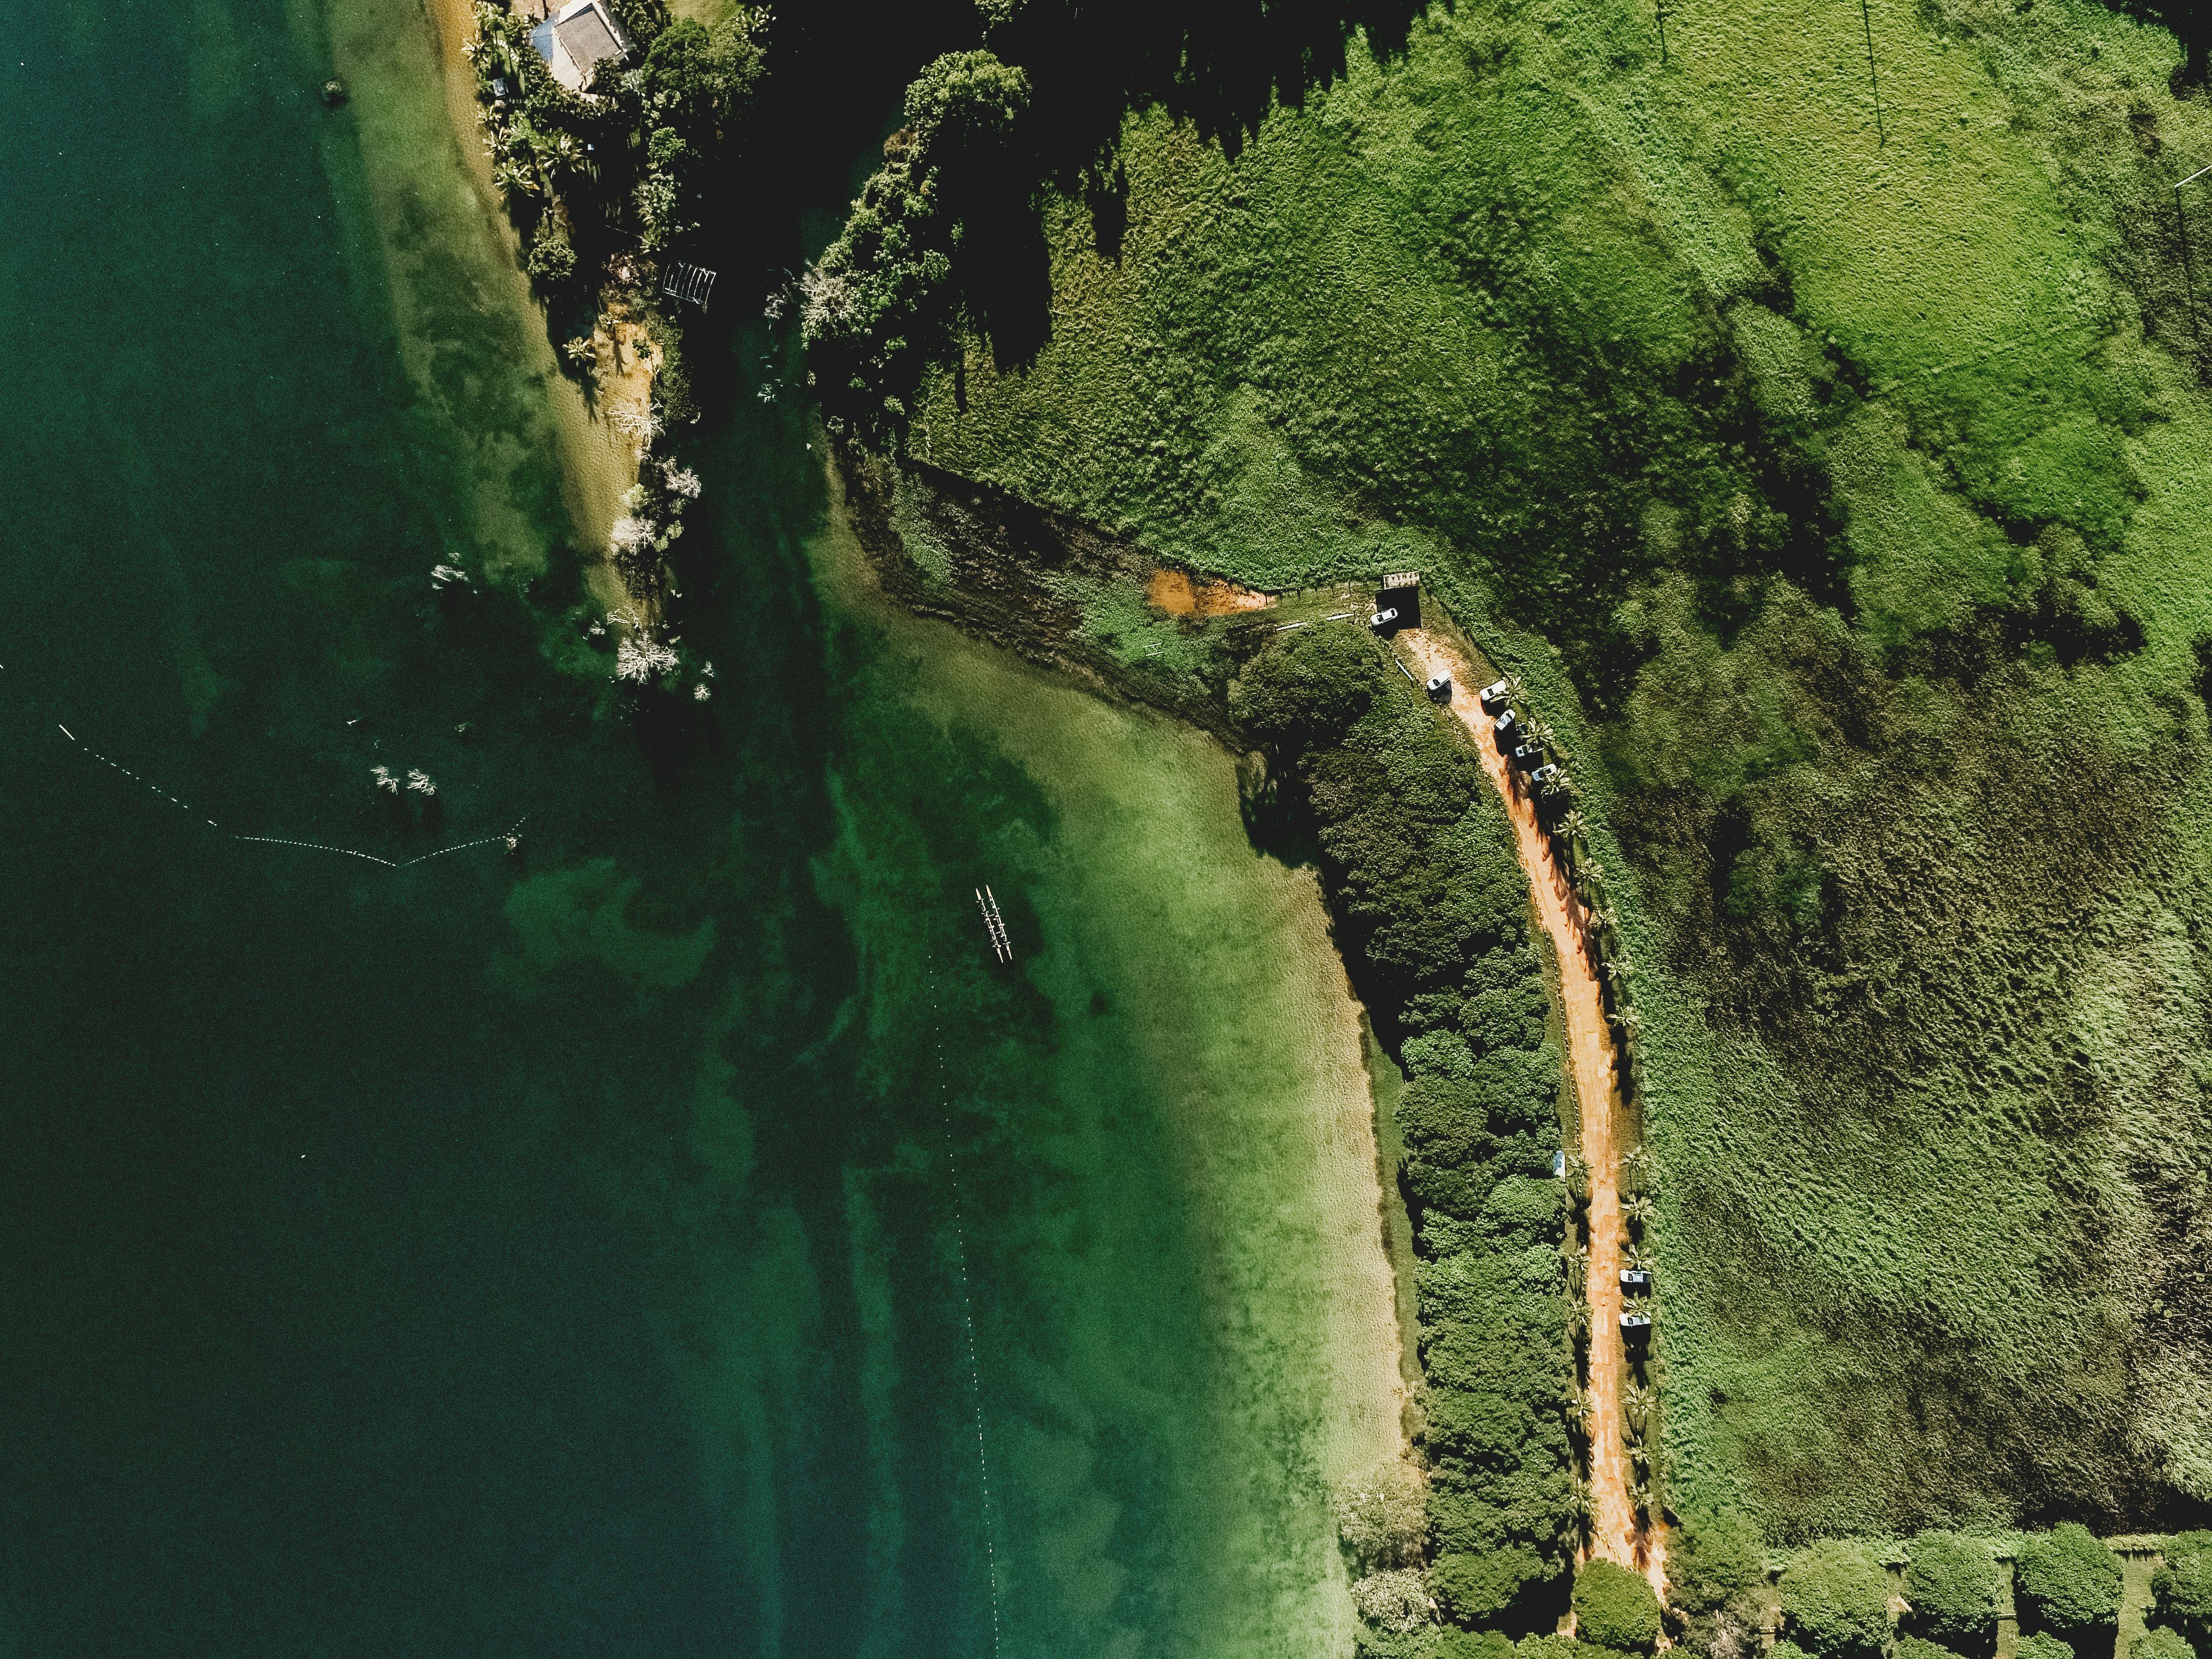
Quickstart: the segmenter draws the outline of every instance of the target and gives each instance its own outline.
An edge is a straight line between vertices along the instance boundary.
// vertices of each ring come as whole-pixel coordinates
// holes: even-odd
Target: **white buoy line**
[[[993,1655],[1000,1653],[1001,1637],[1000,1598],[995,1558],[995,1535],[975,1322],[965,1243],[961,1184],[955,1151],[953,1121],[945,1074],[941,1023],[934,1043],[939,1097],[943,1118],[954,1222],[956,1267],[960,1290],[981,1486],[981,1512],[993,1622]],[[933,1013],[942,1015],[937,994],[938,978],[932,957],[929,969],[933,996]]]
[[[285,846],[349,856],[397,872],[425,861],[481,847],[500,844],[512,851],[519,843],[519,831],[527,815],[505,833],[444,848],[402,861],[394,861],[362,850],[290,838],[246,835],[224,830],[216,820],[112,758],[108,757],[75,736],[65,725],[57,722],[57,728],[75,746],[182,811],[202,818],[205,823],[240,842]]]

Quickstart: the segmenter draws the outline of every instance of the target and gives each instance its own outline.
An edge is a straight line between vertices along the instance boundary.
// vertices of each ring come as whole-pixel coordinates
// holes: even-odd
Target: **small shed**
[[[581,94],[598,65],[608,59],[623,59],[632,50],[626,33],[601,0],[575,0],[541,21],[532,33],[532,42],[556,80],[569,90]]]
[[[1386,572],[1378,579],[1376,609],[1396,609],[1403,626],[1419,627],[1420,622],[1419,572]]]

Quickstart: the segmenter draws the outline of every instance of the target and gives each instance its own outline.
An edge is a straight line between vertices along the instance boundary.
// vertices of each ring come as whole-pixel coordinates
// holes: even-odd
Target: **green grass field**
[[[1156,113],[1127,127],[1127,229],[1113,246],[1079,201],[1052,208],[1053,333],[1031,362],[1000,364],[982,340],[924,389],[913,453],[1113,528],[1201,568],[1276,587],[1416,566],[1494,656],[1521,672],[1570,750],[1632,959],[1660,1202],[1668,1494],[1676,1510],[1742,1507],[1777,1540],[1960,1522],[2146,1525],[2212,1498],[2204,1171],[2212,1154],[2202,895],[2211,868],[2202,641],[2212,635],[2212,416],[2188,311],[2170,182],[2212,159],[2212,103],[2169,95],[2174,42],[2087,3],[1875,0],[1878,118],[1858,7],[1705,0],[1669,8],[1664,65],[1648,7],[1551,1],[1433,13],[1407,52],[1271,118],[1233,159]],[[2212,195],[2185,210],[2212,270]]]

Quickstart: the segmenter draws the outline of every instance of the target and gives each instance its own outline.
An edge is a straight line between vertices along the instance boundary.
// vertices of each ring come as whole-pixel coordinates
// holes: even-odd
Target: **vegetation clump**
[[[1869,1547],[1854,1540],[1816,1542],[1796,1559],[1781,1577],[1782,1601],[1791,1640],[1813,1659],[1872,1659],[1882,1650],[1889,1635],[1889,1588],[1887,1575]]]
[[[1340,1539],[1357,1565],[1368,1571],[1418,1566],[1422,1560],[1426,1529],[1426,1509],[1420,1473],[1405,1462],[1395,1461],[1382,1466],[1339,1495],[1337,1508]]]
[[[2123,1571],[2112,1552],[2081,1523],[2069,1521],[2022,1543],[2017,1563],[2017,1591],[2041,1628],[2060,1636],[2080,1638],[2115,1626],[2122,1596]]]
[[[1771,1594],[1765,1572],[1763,1543],[1751,1523],[1735,1510],[1682,1516],[1670,1534],[1668,1546],[1669,1616],[1677,1644],[1707,1659],[1753,1659],[1769,1620]]]
[[[2015,1659],[2076,1659],[2076,1651],[2074,1646],[2048,1632],[2036,1632],[2022,1637],[2015,1650]]]
[[[2212,1531],[2191,1530],[2172,1536],[2164,1547],[2161,1564],[2152,1577],[2152,1589],[2156,1618],[2201,1650],[2212,1643]]]
[[[1989,1546],[1980,1540],[1947,1533],[1923,1533],[1911,1541],[1905,1581],[1905,1596],[1911,1607],[1911,1626],[1916,1633],[1961,1654],[1981,1654],[1993,1646],[2002,1583],[2000,1568]]]
[[[1603,1559],[1584,1562],[1577,1573],[1571,1601],[1579,1638],[1598,1647],[1623,1653],[1647,1654],[1655,1650],[1662,1629],[1658,1599],[1642,1575]]]

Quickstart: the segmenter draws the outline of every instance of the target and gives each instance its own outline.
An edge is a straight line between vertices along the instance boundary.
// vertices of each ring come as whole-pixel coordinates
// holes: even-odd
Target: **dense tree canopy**
[[[1790,1636],[1814,1659],[1870,1659],[1882,1649],[1889,1631],[1889,1587],[1886,1573],[1868,1546],[1853,1540],[1827,1540],[1812,1546],[1782,1575],[1781,1589]]]
[[[1577,1574],[1571,1600],[1578,1637],[1589,1644],[1616,1651],[1641,1654],[1654,1651],[1662,1632],[1659,1601],[1644,1577],[1633,1571],[1601,1559],[1585,1562]]]
[[[1427,1391],[1422,1446],[1428,1457],[1431,1585],[1447,1616],[1462,1625],[1534,1632],[1554,1626],[1577,1534],[1574,1457],[1562,1403],[1574,1376],[1559,1249],[1565,1217],[1550,1163],[1560,1143],[1559,1057],[1546,1038],[1541,969],[1527,940],[1527,892],[1497,800],[1463,747],[1391,672],[1372,640],[1354,628],[1319,627],[1276,637],[1244,665],[1231,699],[1247,738],[1264,753],[1273,783],[1310,823],[1347,958],[1380,1032],[1413,1076],[1397,1111],[1407,1152],[1403,1179],[1421,1258],[1415,1274]]]
[[[1948,1533],[1934,1532],[1919,1534],[1911,1543],[1904,1589],[1915,1632],[1960,1652],[1975,1652],[1992,1644],[2002,1587],[2000,1570],[1990,1548],[1980,1540]]]
[[[2157,1616],[2201,1650],[2212,1641],[2212,1530],[2184,1532],[2170,1539],[2163,1553],[2163,1562],[2153,1577],[2152,1587]]]
[[[1668,1563],[1672,1604],[1686,1614],[1711,1613],[1764,1583],[1763,1543],[1755,1528],[1739,1514],[1684,1516],[1670,1536]]]
[[[2112,1627],[2116,1622],[2121,1599],[2123,1572],[2118,1560],[2101,1540],[2079,1522],[2064,1522],[2023,1543],[2016,1565],[2019,1590],[2039,1626],[2060,1633],[2088,1632]]]

